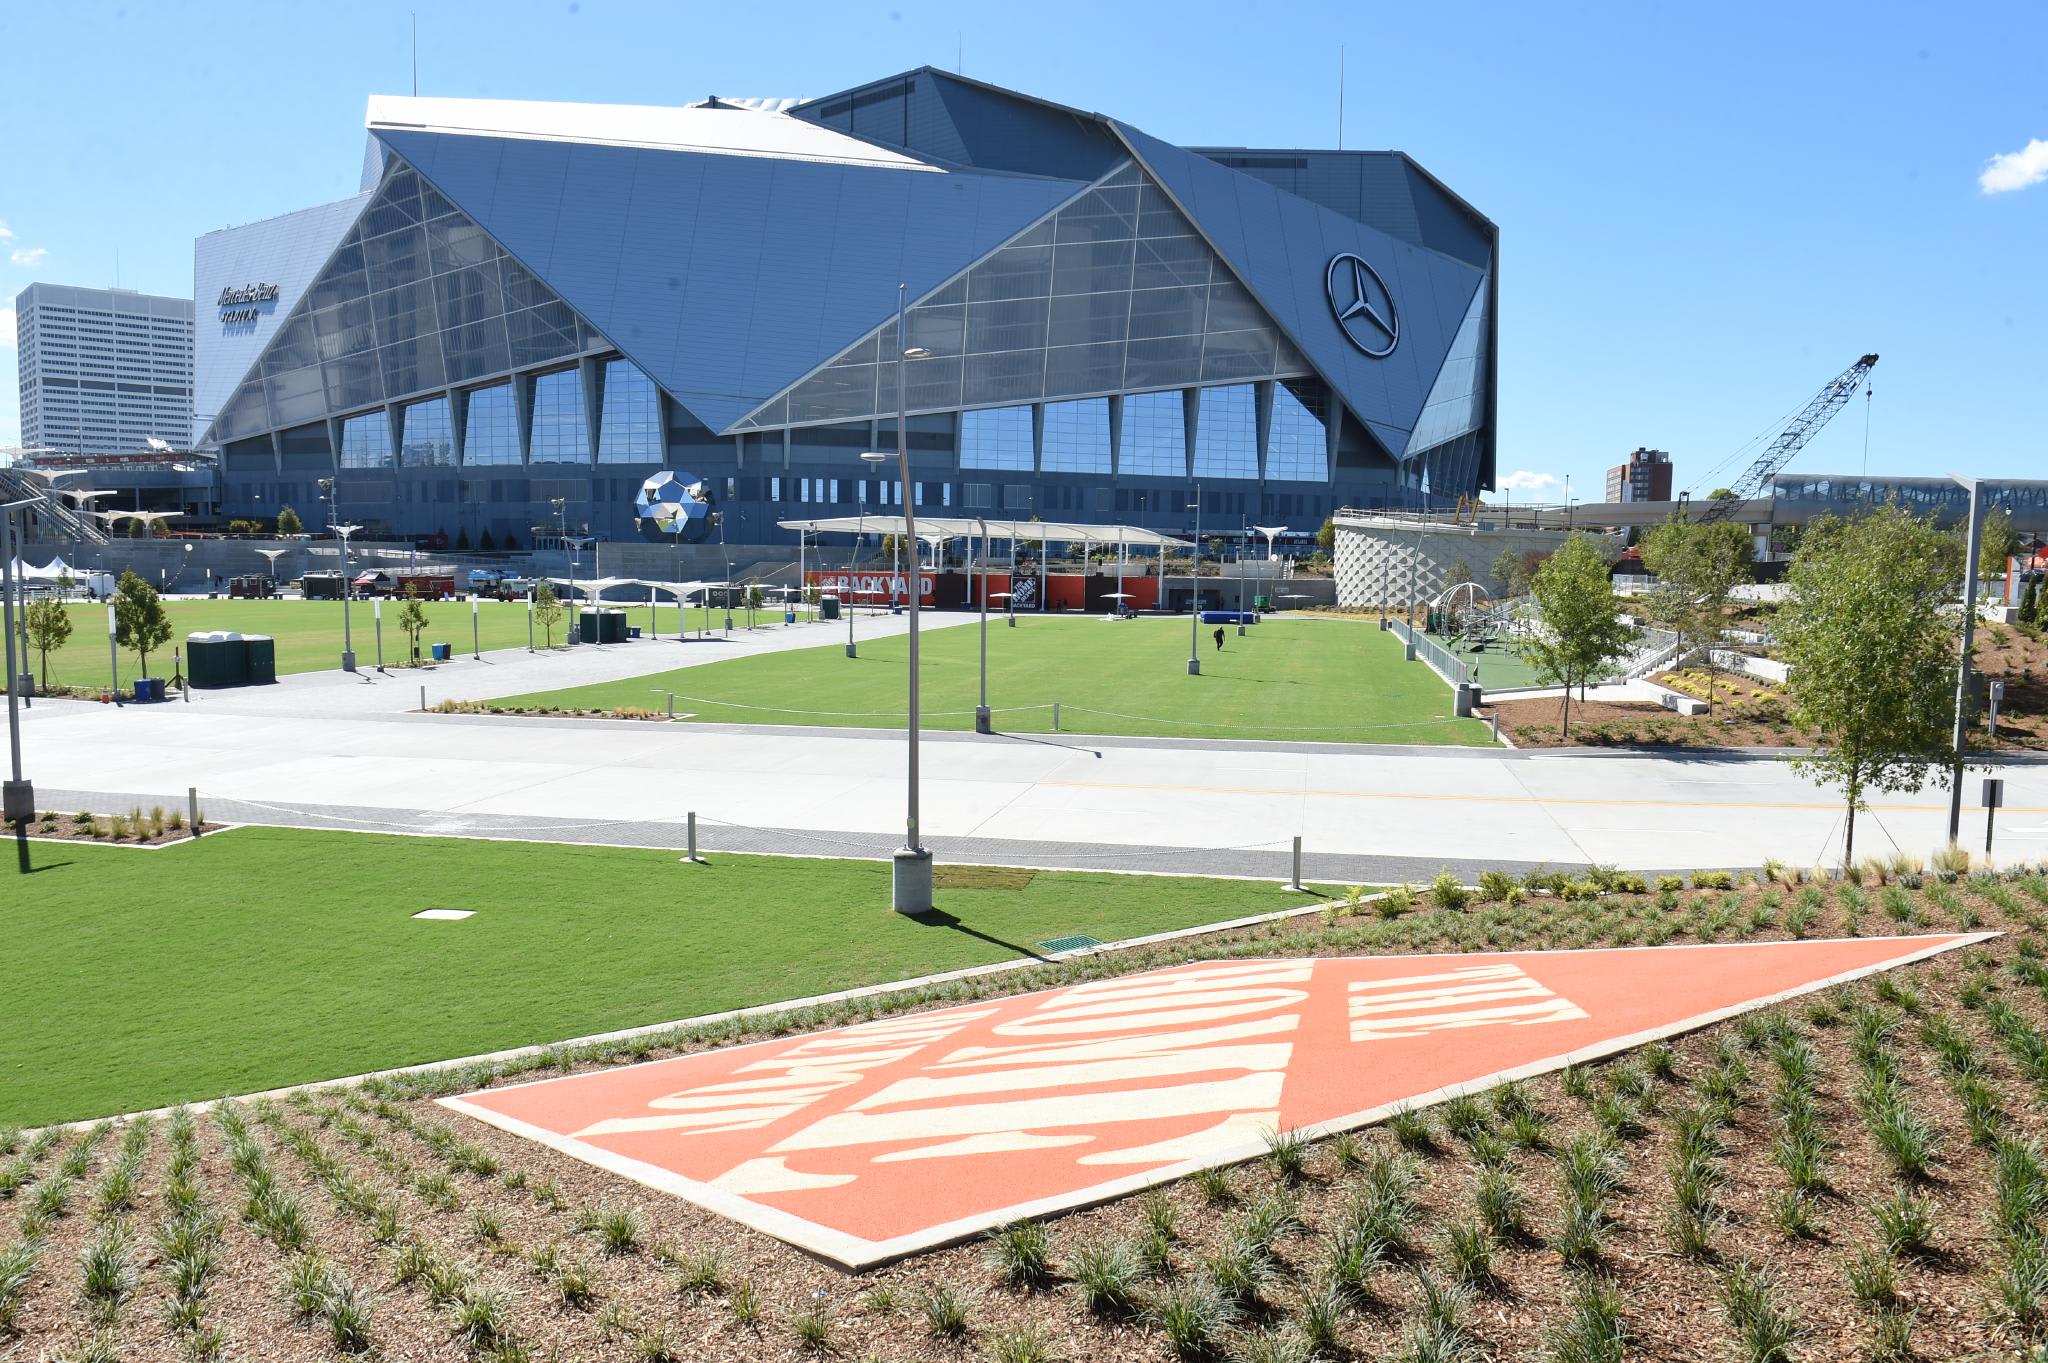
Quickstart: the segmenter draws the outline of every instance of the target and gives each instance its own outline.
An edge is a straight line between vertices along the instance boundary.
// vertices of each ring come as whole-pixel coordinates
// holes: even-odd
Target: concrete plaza
[[[680,846],[685,815],[698,814],[703,848],[819,855],[881,855],[903,836],[903,744],[900,732],[419,713],[420,699],[479,699],[639,675],[771,649],[834,645],[844,626],[819,623],[736,632],[730,640],[664,640],[536,654],[510,650],[416,672],[303,674],[262,689],[198,693],[191,703],[121,707],[43,700],[23,715],[26,765],[44,809],[174,803],[196,786],[211,817],[315,826]],[[1453,869],[1603,863],[1641,870],[1829,861],[1840,854],[1841,801],[1770,757],[1480,749],[946,733],[925,736],[924,834],[943,858],[1022,864],[1281,877],[1293,837],[1303,838],[1308,876],[1325,880],[1399,879]],[[1859,851],[1927,853],[1946,840],[1947,794],[1932,785],[1917,793],[1879,796],[1858,823]],[[1998,844],[2002,860],[2048,854],[2048,766],[2010,765]],[[861,639],[902,630],[900,616],[861,618]],[[1981,847],[1983,811],[1968,809],[1963,842]],[[972,617],[940,615],[930,625],[958,629]],[[1965,801],[1974,807],[1979,780],[1966,776]]]

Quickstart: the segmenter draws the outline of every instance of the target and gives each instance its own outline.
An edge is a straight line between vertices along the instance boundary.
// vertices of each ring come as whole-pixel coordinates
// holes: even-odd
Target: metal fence
[[[1463,684],[1469,679],[1467,666],[1454,654],[1421,632],[1416,630],[1405,620],[1394,618],[1389,621],[1393,632],[1405,642],[1414,644],[1417,657],[1426,662],[1453,687]]]

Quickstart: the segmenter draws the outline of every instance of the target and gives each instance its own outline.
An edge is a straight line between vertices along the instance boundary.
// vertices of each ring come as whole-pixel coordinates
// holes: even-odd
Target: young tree
[[[1467,560],[1460,559],[1453,562],[1445,572],[1444,582],[1446,587],[1454,586],[1472,582],[1475,578]]]
[[[411,660],[416,666],[420,661],[419,636],[429,623],[413,583],[407,582],[405,589],[404,603],[397,621],[398,626],[409,638]]]
[[[1536,572],[1531,588],[1541,613],[1539,627],[1516,639],[1515,648],[1546,682],[1563,686],[1562,732],[1568,737],[1571,688],[1585,685],[1605,666],[1625,656],[1638,631],[1622,620],[1619,603],[1613,594],[1606,559],[1591,537],[1581,533],[1572,535]]]
[[[24,615],[24,626],[29,644],[38,650],[40,686],[47,695],[49,687],[48,655],[51,650],[62,648],[73,633],[73,622],[62,601],[54,596],[39,596],[28,603]]]
[[[2018,609],[2018,620],[2028,624],[2036,624],[2039,611],[2039,580],[2029,580],[2022,594]]]
[[[2020,552],[2020,542],[2009,511],[2001,507],[1987,509],[1982,518],[1978,567],[1978,576],[1983,579],[2002,578],[2007,570],[2008,560]]]
[[[1521,556],[1512,547],[1502,549],[1490,566],[1490,576],[1501,585],[1501,594],[1505,596],[1515,596],[1523,594],[1528,587],[1523,576]]]
[[[1643,565],[1659,577],[1659,588],[1649,599],[1657,618],[1679,634],[1681,642],[1707,643],[1710,712],[1714,703],[1713,644],[1719,641],[1729,600],[1736,586],[1752,579],[1754,554],[1750,534],[1745,527],[1726,521],[1703,523],[1674,518],[1647,531],[1640,544]]]
[[[491,552],[495,550],[493,535],[489,528],[484,528],[478,543],[479,552]]]
[[[280,537],[300,535],[303,531],[302,520],[290,505],[281,507],[276,520],[276,532]]]
[[[1316,533],[1316,541],[1319,548],[1326,553],[1334,553],[1336,535],[1333,517],[1327,517]]]
[[[1855,819],[1868,791],[1918,790],[1931,763],[1948,776],[1958,627],[1944,611],[1954,599],[1966,557],[1958,538],[1892,503],[1853,523],[1827,517],[1809,523],[1787,577],[1788,591],[1774,625],[1781,658],[1788,664],[1793,719],[1818,738],[1812,754],[1792,760],[1795,767],[1843,791],[1847,812],[1843,862],[1852,859]]]
[[[552,649],[552,631],[560,621],[564,610],[552,585],[542,581],[535,586],[533,596],[533,611],[544,632],[544,641],[547,648]]]
[[[471,548],[467,527],[461,527],[458,532],[454,547],[457,551],[466,552]]]
[[[117,584],[114,597],[117,645],[134,650],[138,655],[142,676],[149,677],[148,653],[168,642],[173,632],[172,623],[156,589],[130,570],[124,570]]]

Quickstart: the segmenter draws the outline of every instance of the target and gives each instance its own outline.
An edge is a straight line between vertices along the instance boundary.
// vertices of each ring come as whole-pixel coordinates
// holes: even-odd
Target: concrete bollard
[[[1054,733],[1061,732],[1061,704],[1055,701],[1052,705],[1052,728]]]
[[[194,838],[201,836],[200,824],[201,814],[196,787],[188,787],[188,823]]]
[[[1292,840],[1291,880],[1287,888],[1291,891],[1301,892],[1307,888],[1302,881],[1302,839],[1300,835],[1295,835]]]
[[[697,816],[694,810],[687,813],[687,856],[685,860],[691,863],[699,862],[697,835]]]
[[[1497,710],[1489,716],[1491,728],[1491,737],[1493,742],[1498,744],[1500,740],[1500,718]]]
[[[425,712],[427,707],[424,684],[419,687],[419,708],[421,712]]]

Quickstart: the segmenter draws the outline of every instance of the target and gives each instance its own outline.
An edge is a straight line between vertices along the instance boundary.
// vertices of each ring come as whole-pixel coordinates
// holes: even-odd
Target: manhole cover
[[[438,921],[454,921],[471,917],[474,911],[448,908],[429,908],[411,916],[416,919]]]
[[[1087,935],[1070,935],[1043,941],[1038,944],[1042,950],[1053,953],[1059,953],[1104,945],[1099,940]]]

